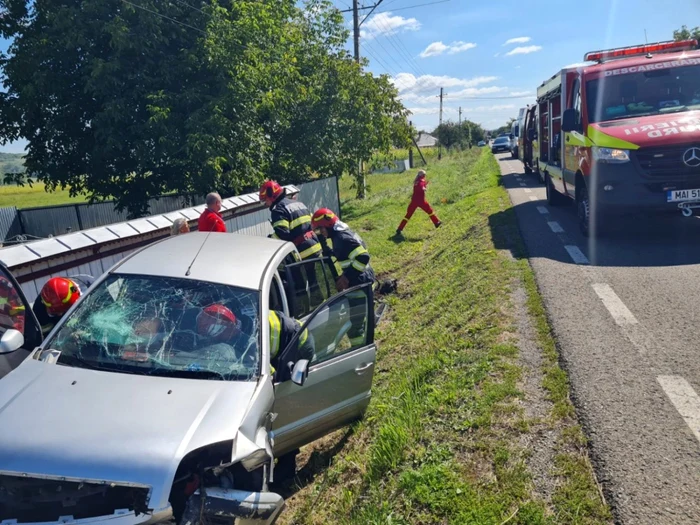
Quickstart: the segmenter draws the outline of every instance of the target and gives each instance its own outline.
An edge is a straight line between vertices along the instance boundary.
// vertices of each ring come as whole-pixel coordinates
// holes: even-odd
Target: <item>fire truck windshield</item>
[[[673,113],[700,109],[700,66],[689,66],[654,69],[639,71],[643,66],[638,68],[630,67],[608,71],[611,75],[590,80],[586,83],[586,93],[589,122],[607,121],[640,116]]]

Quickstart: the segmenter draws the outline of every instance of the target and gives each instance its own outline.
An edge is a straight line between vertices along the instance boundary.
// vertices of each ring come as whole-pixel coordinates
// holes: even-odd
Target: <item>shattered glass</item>
[[[259,374],[260,346],[259,292],[212,283],[176,278],[114,274],[110,276],[86,297],[45,348],[61,351],[58,364],[128,373],[176,377],[230,380],[248,380]],[[203,316],[207,307],[233,314],[236,323],[231,322],[232,317],[222,319]]]

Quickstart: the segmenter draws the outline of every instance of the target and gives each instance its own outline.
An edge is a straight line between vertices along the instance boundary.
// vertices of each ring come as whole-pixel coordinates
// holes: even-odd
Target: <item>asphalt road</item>
[[[524,175],[522,164],[506,155],[498,155],[504,182],[514,207],[520,228],[571,384],[574,402],[590,442],[592,458],[600,484],[618,522],[628,524],[700,524],[700,306],[700,218],[680,216],[619,218],[604,238],[586,239],[579,233],[574,206],[551,207],[546,204],[545,190],[532,175]]]

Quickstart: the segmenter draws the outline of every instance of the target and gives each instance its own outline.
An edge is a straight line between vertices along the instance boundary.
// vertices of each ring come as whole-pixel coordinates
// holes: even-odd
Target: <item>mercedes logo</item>
[[[685,151],[682,158],[684,163],[689,167],[695,168],[700,166],[700,147],[691,147]]]

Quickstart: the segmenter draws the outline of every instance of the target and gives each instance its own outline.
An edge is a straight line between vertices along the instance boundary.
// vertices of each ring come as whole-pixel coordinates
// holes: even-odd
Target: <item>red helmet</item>
[[[269,206],[278,198],[281,196],[284,190],[276,181],[271,180],[267,180],[261,185],[259,193],[259,200]]]
[[[196,320],[197,334],[220,342],[229,340],[240,332],[240,323],[230,309],[221,304],[213,304],[203,309],[198,315]]]
[[[41,299],[46,308],[49,315],[56,316],[62,316],[79,298],[81,294],[80,288],[72,280],[62,277],[56,277],[50,279],[43,287],[41,291]]]
[[[338,218],[333,211],[327,208],[320,208],[313,214],[312,219],[312,228],[316,229],[320,227],[331,228],[338,222]]]

